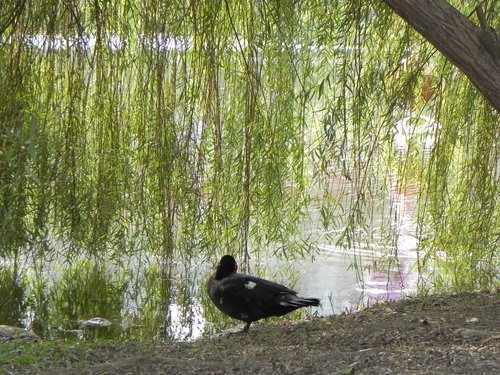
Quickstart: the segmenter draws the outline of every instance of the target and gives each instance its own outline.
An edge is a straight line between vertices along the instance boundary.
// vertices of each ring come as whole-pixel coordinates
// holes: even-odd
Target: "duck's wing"
[[[289,294],[296,295],[296,292],[280,284],[253,276],[237,273],[235,273],[223,279],[220,284],[222,294],[236,300],[255,301],[265,301],[270,300],[280,295],[285,295]]]

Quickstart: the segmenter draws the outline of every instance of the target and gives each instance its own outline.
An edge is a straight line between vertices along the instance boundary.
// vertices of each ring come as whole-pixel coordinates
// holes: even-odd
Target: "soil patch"
[[[217,337],[207,337],[194,342],[176,343],[143,342],[95,343],[40,342],[36,343],[0,343],[0,373],[15,374],[251,374],[500,374],[500,293],[494,291],[486,293],[465,293],[414,298],[378,305],[357,313],[297,322],[255,323],[248,334],[224,334]]]

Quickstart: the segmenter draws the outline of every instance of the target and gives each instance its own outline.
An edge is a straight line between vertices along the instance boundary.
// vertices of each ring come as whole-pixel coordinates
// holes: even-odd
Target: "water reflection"
[[[187,340],[214,333],[239,323],[220,313],[209,300],[205,291],[205,281],[213,270],[211,264],[195,257],[172,263],[142,254],[138,257],[111,262],[83,259],[75,261],[69,266],[54,260],[40,264],[41,260],[26,261],[24,268],[13,272],[13,265],[0,267],[0,324],[30,327],[40,336],[64,339],[75,338],[79,339],[114,338],[145,340]],[[385,204],[391,207],[390,235],[381,232],[379,223],[374,224],[370,241],[354,243],[350,250],[335,245],[335,235],[319,230],[320,212],[312,212],[311,221],[304,231],[318,243],[318,251],[313,260],[302,259],[293,262],[262,256],[252,259],[251,268],[255,274],[288,285],[304,295],[322,298],[321,307],[302,311],[298,316],[308,312],[317,315],[328,315],[355,310],[379,300],[397,299],[415,290],[418,277],[415,267],[418,240],[415,236],[415,223],[413,217],[415,211],[416,195],[414,189],[398,189],[395,184]],[[111,322],[110,326],[87,326],[84,321],[98,317]],[[374,221],[383,220],[381,211]]]
[[[323,233],[314,228],[320,228],[321,213],[311,208],[308,215],[312,218],[306,229],[315,239],[318,244],[319,253],[313,262],[301,262],[295,265],[296,272],[300,274],[297,289],[302,293],[309,295],[321,290],[323,304],[316,313],[320,315],[327,315],[356,310],[380,300],[395,300],[415,292],[418,280],[416,265],[419,240],[416,236],[416,227],[415,216],[417,200],[417,186],[407,185],[401,186],[396,176],[389,176],[389,189],[387,198],[381,200],[375,196],[367,204],[371,211],[371,218],[369,234],[364,241],[353,242],[350,248],[341,247],[336,244],[342,230]],[[355,191],[355,182],[337,177],[330,190],[336,194],[335,199],[340,200],[343,207],[349,207],[349,200]],[[342,212],[337,215],[342,218]]]
[[[105,318],[119,323],[123,301],[123,294],[127,286],[127,281],[124,276],[103,264],[98,262],[84,261],[77,261],[71,267],[41,274],[26,276],[39,287],[33,290],[29,299],[30,325],[33,330],[43,337],[54,336],[75,336],[85,338],[95,338],[114,337],[120,332],[119,324],[113,324],[108,327],[97,327],[84,324],[86,320],[97,317]],[[48,275],[54,275],[50,279]]]
[[[10,272],[3,271],[0,288],[2,299],[0,310],[0,324],[30,327],[39,335],[46,338],[77,339],[115,338],[145,340],[158,339],[187,340],[218,332],[239,323],[221,314],[208,299],[205,292],[205,277],[211,272],[206,265],[192,264],[193,272],[189,280],[181,273],[172,272],[170,279],[160,282],[163,272],[160,264],[134,270],[134,276],[127,270],[90,262],[81,262],[62,271],[58,277],[37,282],[38,288],[24,289],[23,285],[33,283],[26,273],[22,282],[17,281],[13,290]],[[396,272],[393,267],[381,272],[379,264],[365,275],[364,285],[360,284],[355,273],[347,269],[349,259],[326,248],[311,262],[303,260],[280,269],[280,261],[270,261],[268,274],[258,274],[291,285],[301,294],[321,297],[323,306],[309,310],[312,314],[323,315],[355,310],[362,302],[374,299],[397,298],[406,291],[405,286],[413,281],[403,278],[406,271]],[[113,324],[108,327],[92,327],[84,325],[85,321],[97,317],[108,320]]]
[[[16,326],[22,325],[24,319],[26,307],[25,294],[25,285],[15,270],[0,265],[0,324]]]

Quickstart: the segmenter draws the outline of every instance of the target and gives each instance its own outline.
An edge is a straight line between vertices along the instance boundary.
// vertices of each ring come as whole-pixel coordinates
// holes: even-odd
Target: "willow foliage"
[[[376,2],[342,1],[181,1],[135,0],[8,1],[0,12],[0,39],[0,248],[5,258],[30,253],[49,258],[60,252],[66,260],[83,253],[102,259],[146,250],[163,258],[238,251],[244,258],[267,247],[280,254],[293,254],[305,249],[295,235],[306,205],[311,202],[311,186],[320,186],[323,224],[342,230],[335,241],[350,248],[359,238],[359,233],[370,233],[374,200],[410,186],[418,186],[420,206],[418,220],[421,247],[420,266],[445,267],[434,281],[466,288],[497,282],[499,217],[498,204],[498,117],[463,76],[389,9]],[[433,119],[426,130],[436,139],[428,153],[411,143],[403,153],[395,151],[396,124],[405,118],[409,134],[419,133],[422,116]],[[330,189],[331,178],[346,180],[353,192],[347,200],[339,200]],[[459,2],[455,5],[467,14],[475,4]],[[389,209],[385,217],[389,237],[393,236]]]

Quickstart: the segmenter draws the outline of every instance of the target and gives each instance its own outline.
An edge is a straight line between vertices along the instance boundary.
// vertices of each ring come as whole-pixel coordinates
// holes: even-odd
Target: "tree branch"
[[[498,38],[492,29],[485,25],[486,21],[481,9],[477,11],[482,27],[478,28],[466,17],[444,0],[384,0],[384,2],[432,44],[448,59],[463,72],[495,109],[500,113],[500,59],[499,55],[500,45]]]

